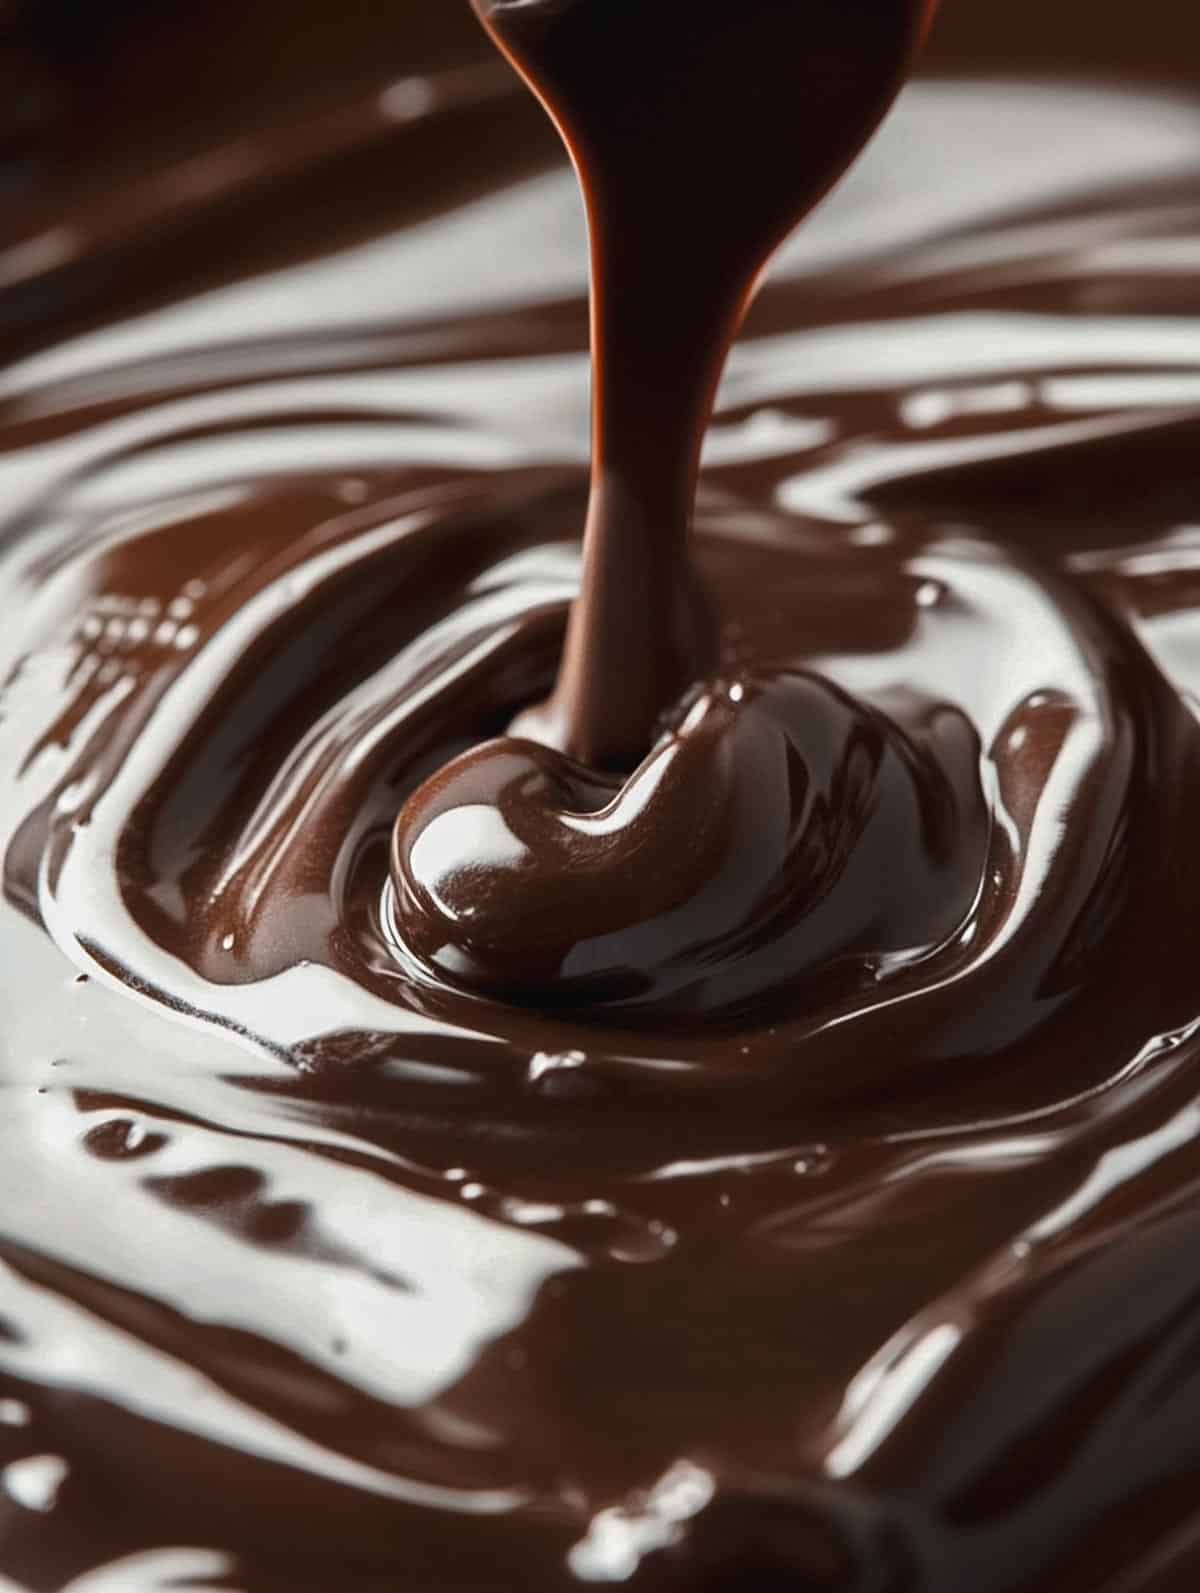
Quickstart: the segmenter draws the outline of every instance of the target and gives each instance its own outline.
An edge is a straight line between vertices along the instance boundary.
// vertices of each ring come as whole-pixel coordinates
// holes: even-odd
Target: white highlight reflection
[[[655,1551],[671,1547],[681,1540],[686,1523],[700,1514],[714,1498],[716,1486],[712,1475],[685,1459],[676,1463],[644,1498],[601,1511],[592,1519],[586,1537],[573,1547],[567,1559],[571,1570],[579,1580],[591,1583],[616,1583],[628,1581],[635,1575],[645,1557]]]

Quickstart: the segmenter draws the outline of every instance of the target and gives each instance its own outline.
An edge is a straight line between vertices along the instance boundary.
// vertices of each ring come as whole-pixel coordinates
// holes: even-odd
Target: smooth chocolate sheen
[[[551,127],[463,4],[225,3],[198,7],[114,6],[88,48],[70,46],[71,5],[0,7],[0,66],[37,92],[0,100],[0,1580],[2,1593],[578,1593],[1191,1593],[1200,1579],[1200,988],[1192,937],[1200,896],[1200,102],[1178,73],[1200,43],[1191,7],[1148,10],[1135,52],[1078,0],[1069,76],[1024,75],[1041,29],[949,6],[916,80],[849,175],[776,256],[716,393],[692,515],[690,474],[723,348],[761,261],[883,111],[918,27],[898,6],[730,6],[830,47],[830,83],[861,63],[859,111],[833,128],[780,86],[816,82],[816,52],[766,48],[760,78],[696,49],[725,84],[691,151],[664,109],[599,213],[594,183],[586,217]],[[585,11],[541,1],[486,16],[589,163],[641,92],[628,53],[601,65],[614,93],[574,123],[537,30]],[[629,360],[656,361],[672,392],[622,441],[603,304]],[[597,246],[640,181],[663,188],[664,258]],[[661,559],[614,623],[580,586],[607,559]],[[589,401],[589,319],[599,324],[596,405]],[[587,221],[601,263],[589,318]],[[642,258],[632,297],[611,275]]]

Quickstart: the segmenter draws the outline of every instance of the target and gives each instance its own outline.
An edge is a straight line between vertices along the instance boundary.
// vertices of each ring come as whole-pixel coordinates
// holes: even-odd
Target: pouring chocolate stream
[[[645,755],[661,715],[717,663],[716,619],[690,558],[689,538],[702,439],[728,348],[770,253],[845,170],[895,97],[935,0],[674,0],[472,0],[485,26],[549,112],[571,155],[584,193],[591,241],[592,473],[584,547],[583,590],[573,609],[559,678],[550,701],[518,726],[592,768],[628,770]]]
[[[720,763],[756,763],[727,713],[746,693],[736,682],[687,740],[711,747],[668,775],[678,812],[651,801],[681,749],[665,747],[622,797],[619,781],[590,778],[584,771],[629,771],[646,756],[666,714],[721,663],[720,621],[691,554],[692,517],[702,441],[729,346],[768,257],[843,171],[892,101],[930,16],[931,0],[746,0],[672,0],[648,6],[624,0],[475,0],[483,23],[550,113],[580,176],[591,239],[592,458],[581,592],[572,607],[558,679],[550,700],[518,717],[512,733],[546,743],[572,760],[496,745],[447,770],[411,799],[397,825],[392,868],[400,939],[442,973],[502,995],[579,1005],[661,993],[662,977],[684,984],[763,917],[777,927],[780,894],[821,896],[824,881],[802,876],[786,840],[756,860],[746,854],[749,832],[763,820],[748,792],[711,803],[707,836],[699,793],[726,785]],[[808,701],[789,731],[775,729],[752,777],[776,786],[789,756],[803,766],[804,719],[822,716]],[[939,941],[960,924],[978,883],[967,871],[958,912],[930,916],[920,891],[912,899],[924,929],[901,942]],[[681,871],[653,845],[653,833],[696,823],[693,868]],[[840,944],[809,940],[802,963],[826,964],[868,926],[839,924]],[[804,833],[804,797],[794,793],[784,831]],[[903,850],[921,849],[915,831],[903,826],[892,841]],[[741,1001],[762,992],[761,982],[741,980]],[[749,890],[733,882],[744,871],[756,880]],[[759,925],[758,941],[783,934]],[[537,813],[562,815],[538,827]]]

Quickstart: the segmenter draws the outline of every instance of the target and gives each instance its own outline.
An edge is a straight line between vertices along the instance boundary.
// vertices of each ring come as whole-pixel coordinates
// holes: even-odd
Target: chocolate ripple
[[[776,1032],[736,1073],[814,1093],[853,1094],[876,1079],[872,1031],[912,1024],[906,1067],[972,1054],[964,1013],[998,1052],[1032,1031],[1086,986],[1125,890],[1129,837],[1145,757],[1118,643],[1084,601],[992,545],[898,529],[888,547],[804,552],[783,521],[762,520],[750,534],[701,523],[699,563],[733,615],[721,645],[730,671],[678,707],[675,724],[628,779],[600,776],[526,741],[488,738],[547,682],[579,571],[568,536],[580,503],[577,477],[525,468],[475,482],[431,462],[397,475],[345,479],[262,477],[136,507],[70,535],[69,554],[40,549],[42,650],[29,652],[6,692],[11,717],[59,678],[56,718],[20,762],[33,774],[39,748],[65,739],[77,750],[46,777],[15,781],[33,792],[6,856],[8,892],[66,933],[91,966],[313,1066],[348,1013],[364,1054],[379,1054],[414,1005],[460,1027],[503,1025],[512,999],[551,1052],[560,1016],[574,1012],[602,1060],[612,1025],[673,1025],[650,1043],[654,1058],[687,1063],[694,1084],[730,1082],[728,1058],[710,1054],[700,1031],[711,1021]],[[844,653],[810,652],[810,618],[836,604]],[[279,1008],[267,992],[282,982],[302,1005]]]

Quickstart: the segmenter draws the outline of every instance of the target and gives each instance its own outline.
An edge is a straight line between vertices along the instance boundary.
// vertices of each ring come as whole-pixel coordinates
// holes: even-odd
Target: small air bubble
[[[893,534],[889,526],[876,522],[872,522],[854,528],[849,534],[850,541],[856,545],[864,547],[883,546],[892,541]]]
[[[590,1094],[594,1088],[594,1082],[581,1072],[589,1060],[583,1051],[569,1050],[561,1053],[540,1052],[533,1055],[527,1067],[527,1079],[530,1086],[545,1095],[568,1097]]]
[[[437,94],[433,85],[427,78],[412,76],[398,79],[388,86],[379,97],[379,109],[389,120],[402,123],[416,120],[428,114],[436,106]]]
[[[11,1463],[0,1472],[0,1486],[15,1503],[34,1512],[45,1514],[53,1510],[60,1490],[68,1474],[68,1465],[61,1457],[50,1455],[39,1455]]]
[[[548,1075],[556,1072],[576,1070],[586,1065],[587,1059],[585,1052],[576,1049],[559,1053],[537,1052],[531,1058],[528,1069],[528,1076],[531,1083],[535,1083]]]
[[[149,1155],[161,1148],[166,1142],[163,1136],[149,1131],[144,1124],[131,1119],[119,1118],[96,1125],[83,1138],[84,1146],[95,1156],[104,1160],[132,1159]]]

